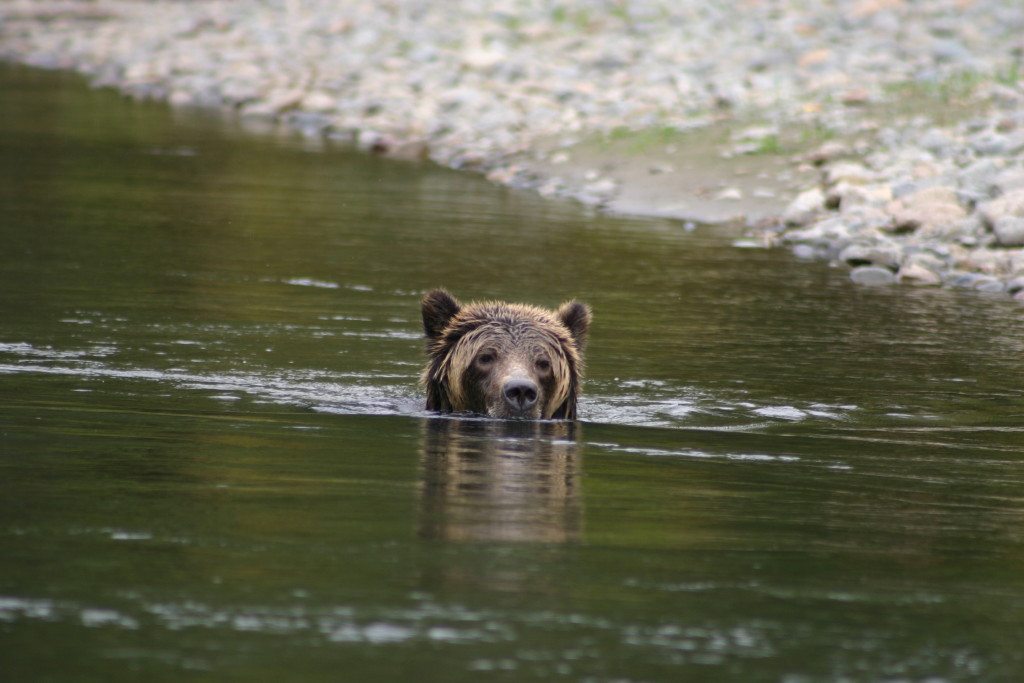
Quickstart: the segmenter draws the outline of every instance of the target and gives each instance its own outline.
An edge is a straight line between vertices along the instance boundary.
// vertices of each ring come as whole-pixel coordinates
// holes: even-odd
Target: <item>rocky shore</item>
[[[850,267],[853,280],[866,285],[901,283],[965,288],[1024,297],[1024,3],[993,0],[856,0],[811,4],[790,0],[721,4],[684,0],[550,0],[337,2],[333,0],[92,0],[9,0],[0,6],[0,57],[29,65],[85,71],[96,83],[179,106],[220,107],[247,119],[272,120],[311,136],[343,140],[369,151],[481,172],[495,182],[570,197],[614,211],[702,221],[746,220],[753,236],[747,244],[788,245],[800,257],[826,258]]]
[[[997,294],[1006,293],[1024,302],[1024,89],[988,84],[986,97],[973,96],[991,105],[985,113],[948,128],[932,127],[924,117],[878,131],[855,161],[848,158],[854,151],[839,143],[828,144],[811,155],[820,168],[820,184],[799,194],[782,214],[781,219],[760,233],[767,244],[787,244],[802,258],[827,258],[850,267],[852,280],[865,285],[906,284],[920,286],[945,286]]]

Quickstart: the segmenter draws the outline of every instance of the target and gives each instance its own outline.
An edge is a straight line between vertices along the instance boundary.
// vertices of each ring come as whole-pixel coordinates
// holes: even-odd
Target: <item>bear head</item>
[[[576,406],[583,374],[583,352],[591,319],[589,306],[570,300],[554,311],[528,305],[499,302],[482,302],[463,305],[446,291],[438,289],[426,294],[421,303],[428,359],[422,378],[427,394],[427,409],[442,412],[471,412],[498,418],[557,419],[576,419]]]

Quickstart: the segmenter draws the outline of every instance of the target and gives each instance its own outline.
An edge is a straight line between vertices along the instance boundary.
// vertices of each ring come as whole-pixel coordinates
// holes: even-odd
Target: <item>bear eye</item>
[[[551,365],[550,361],[544,358],[536,360],[535,364],[538,370],[545,372],[549,371],[551,369]]]
[[[476,359],[478,364],[483,365],[489,365],[493,363],[495,359],[495,353],[488,351],[480,354]]]

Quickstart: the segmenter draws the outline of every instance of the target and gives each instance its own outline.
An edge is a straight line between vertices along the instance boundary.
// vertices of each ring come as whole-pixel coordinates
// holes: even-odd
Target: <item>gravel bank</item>
[[[863,285],[907,284],[917,286],[943,286],[1011,296],[1024,303],[1024,88],[989,83],[972,91],[971,103],[984,106],[982,112],[948,128],[935,127],[923,116],[880,129],[859,145],[861,154],[838,142],[825,145],[813,157],[820,166],[820,184],[798,195],[782,214],[781,220],[759,232],[767,244],[788,244],[799,257],[828,259],[851,268],[851,279]]]
[[[85,71],[99,84],[178,105],[235,109],[241,117],[276,120],[307,134],[348,140],[366,150],[483,172],[496,182],[574,198],[614,210],[700,220],[757,219],[759,243],[792,245],[799,255],[828,258],[851,265],[853,280],[867,284],[899,282],[1024,293],[1024,190],[1018,183],[1024,146],[1024,3],[992,0],[862,0],[818,4],[787,0],[717,5],[693,0],[511,0],[492,2],[405,0],[341,3],[335,0],[46,2],[11,0],[0,6],[0,57],[34,65]],[[920,112],[893,113],[892,103],[921,96],[914,88],[942,96],[919,101],[943,104]],[[794,154],[829,140],[815,155]]]

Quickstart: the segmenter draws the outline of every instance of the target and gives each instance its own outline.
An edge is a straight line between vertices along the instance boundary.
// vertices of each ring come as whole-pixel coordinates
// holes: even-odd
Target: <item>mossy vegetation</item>
[[[961,120],[978,108],[977,92],[980,86],[993,83],[1007,86],[1016,86],[1024,75],[1018,62],[1012,62],[990,73],[973,70],[961,70],[941,79],[913,81],[890,84],[884,87],[885,102],[881,106],[886,113],[897,115],[925,114],[938,125],[949,125]]]
[[[735,119],[693,129],[682,129],[672,126],[657,126],[635,129],[619,126],[589,142],[606,151],[613,151],[628,155],[638,155],[663,152],[666,148],[687,146],[691,147],[694,140],[699,138],[703,144],[711,143],[724,150],[744,145],[735,142],[733,137],[736,132],[747,128],[766,125],[766,122],[749,119]],[[742,156],[761,155],[787,155],[796,154],[839,136],[839,131],[820,123],[810,124],[798,124],[781,128],[776,132],[750,139],[742,151]]]
[[[657,126],[645,128],[635,129],[624,126],[618,126],[602,136],[602,142],[607,145],[614,143],[617,147],[622,147],[625,151],[633,153],[642,153],[659,146],[665,146],[679,141],[691,132],[672,126]]]

